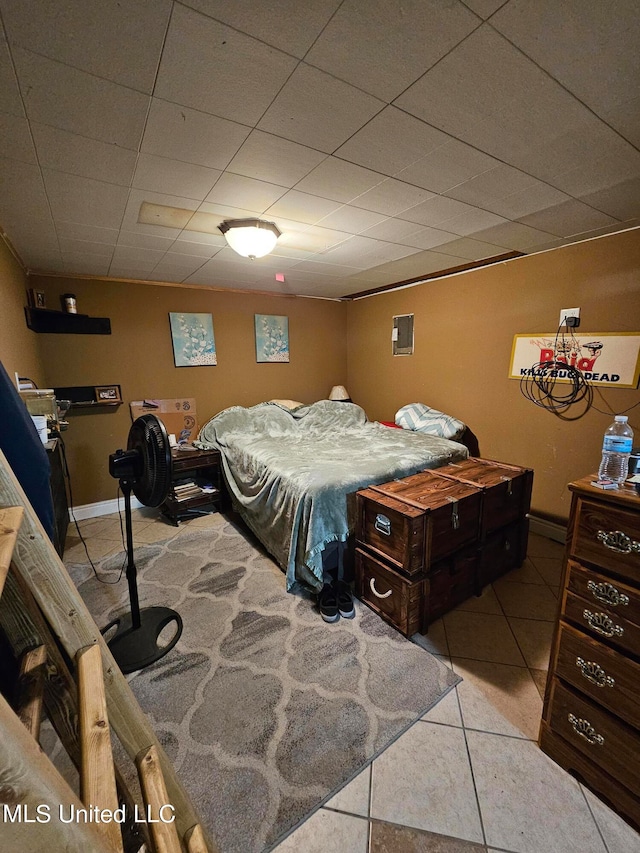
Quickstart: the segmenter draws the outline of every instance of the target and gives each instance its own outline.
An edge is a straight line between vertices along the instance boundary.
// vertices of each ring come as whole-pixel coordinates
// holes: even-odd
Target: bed
[[[234,406],[216,415],[200,431],[196,445],[202,449],[218,448],[233,507],[284,571],[289,592],[298,584],[316,592],[323,586],[323,553],[335,543],[346,543],[353,532],[355,517],[355,493],[368,485],[384,482],[466,458],[469,450],[462,444],[439,437],[401,429],[393,429],[376,422],[368,422],[364,410],[355,404],[325,400],[291,409],[276,403],[262,403],[249,408]]]

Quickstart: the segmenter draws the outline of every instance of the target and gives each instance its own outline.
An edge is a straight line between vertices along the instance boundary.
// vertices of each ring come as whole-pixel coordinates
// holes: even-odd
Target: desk
[[[193,510],[207,511],[207,507],[220,506],[222,497],[222,486],[220,464],[220,454],[218,450],[196,450],[184,451],[174,447],[171,452],[172,472],[172,487],[167,497],[161,506],[161,513],[169,522],[177,526],[181,518],[185,518],[194,516]],[[188,496],[180,496],[180,484],[187,481],[193,482],[196,487],[211,486],[213,491],[203,491],[191,490]]]

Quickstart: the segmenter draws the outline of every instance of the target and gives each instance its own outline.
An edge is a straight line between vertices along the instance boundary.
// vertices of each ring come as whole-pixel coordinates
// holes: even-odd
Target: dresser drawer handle
[[[447,496],[447,500],[449,500],[452,504],[452,508],[451,525],[453,530],[458,530],[460,526],[459,517],[458,500],[450,496]]]
[[[629,597],[619,592],[612,584],[604,582],[602,583],[597,583],[593,581],[588,581],[587,588],[593,594],[594,598],[603,603],[613,607],[620,605],[629,605]]]
[[[382,514],[377,514],[374,523],[374,528],[379,532],[385,535],[389,536],[391,533],[391,520],[386,516]]]
[[[595,662],[591,661],[586,661],[580,657],[576,657],[576,665],[580,670],[582,676],[590,682],[599,687],[615,687],[615,681],[613,677],[607,675],[604,669]]]
[[[385,599],[391,596],[393,591],[391,589],[386,592],[382,594],[377,591],[375,587],[375,579],[371,578],[369,583],[371,591],[377,598],[381,599]]]
[[[632,539],[622,531],[611,531],[607,532],[603,530],[599,530],[596,537],[598,541],[602,542],[605,547],[616,552],[625,554],[634,553],[640,553],[640,542],[636,541]]]
[[[615,636],[620,637],[624,634],[624,628],[614,623],[609,616],[603,613],[592,614],[588,609],[583,610],[583,618],[595,632],[607,637],[611,637]]]
[[[575,733],[584,739],[589,743],[593,745],[603,745],[605,740],[603,736],[597,733],[588,720],[577,717],[571,713],[568,713],[568,720],[572,727]]]

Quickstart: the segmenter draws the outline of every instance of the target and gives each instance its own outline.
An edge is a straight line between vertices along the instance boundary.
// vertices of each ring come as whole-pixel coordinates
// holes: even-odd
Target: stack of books
[[[176,500],[180,502],[185,501],[192,498],[201,496],[204,490],[193,481],[187,481],[174,484],[173,489]]]

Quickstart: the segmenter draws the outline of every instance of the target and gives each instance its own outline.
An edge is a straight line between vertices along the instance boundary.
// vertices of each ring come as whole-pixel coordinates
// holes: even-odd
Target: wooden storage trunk
[[[481,539],[495,530],[524,517],[530,508],[533,473],[531,469],[506,464],[479,458],[470,458],[461,462],[453,463],[437,469],[439,475],[453,478],[457,481],[473,485],[483,491],[480,530]]]
[[[380,616],[407,637],[422,630],[423,607],[427,582],[424,574],[415,575],[409,578],[396,571],[361,548],[356,548],[355,570],[356,578],[356,596]]]
[[[474,594],[478,589],[478,571],[480,552],[475,543],[450,555],[432,566],[428,576],[429,584],[424,603],[423,620],[423,631],[434,621]]]
[[[359,545],[384,561],[394,569],[411,576],[428,570],[432,564],[477,539],[479,526],[482,491],[475,486],[443,477],[433,471],[425,471],[418,474],[381,485],[370,487],[357,493],[357,526],[356,535]]]

